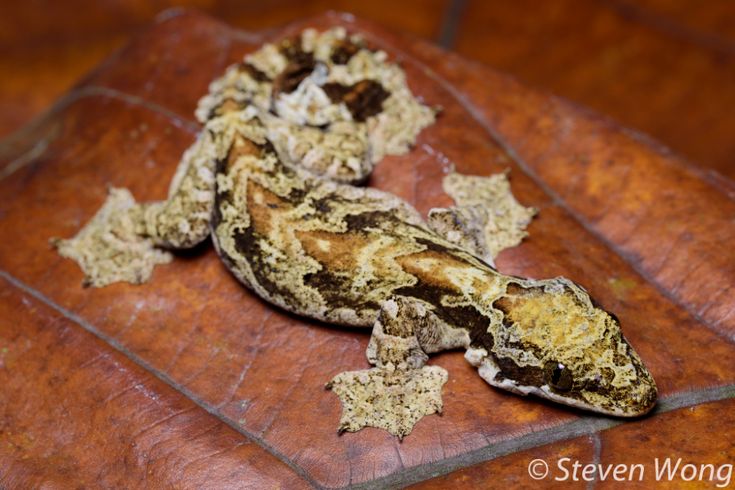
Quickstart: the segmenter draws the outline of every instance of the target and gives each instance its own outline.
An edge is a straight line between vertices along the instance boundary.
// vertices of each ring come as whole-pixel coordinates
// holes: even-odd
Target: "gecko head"
[[[480,375],[492,385],[523,394],[533,394],[560,403],[613,416],[628,417],[640,416],[651,410],[656,402],[657,390],[654,380],[638,355],[624,337],[616,317],[594,304],[586,292],[570,281],[561,278],[544,281],[526,281],[508,284],[505,294],[492,305],[502,313],[502,320],[489,327],[493,340],[480,367]]]

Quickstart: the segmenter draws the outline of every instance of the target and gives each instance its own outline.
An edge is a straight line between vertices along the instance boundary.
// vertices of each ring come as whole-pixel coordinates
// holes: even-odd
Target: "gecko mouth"
[[[573,407],[614,417],[630,418],[643,416],[652,410],[655,405],[657,394],[656,387],[645,384],[638,387],[632,387],[628,389],[619,390],[614,395],[609,394],[602,400],[597,400],[593,403],[585,399],[585,393],[578,393],[573,396],[561,394],[549,386],[531,387],[528,394],[532,394],[546,399]]]
[[[652,410],[656,404],[657,390],[654,380],[639,360],[633,360],[633,364],[640,368],[637,378],[632,382],[622,386],[613,386],[605,384],[601,379],[592,378],[592,382],[575,382],[572,375],[562,373],[569,368],[557,366],[543,368],[534,367],[519,368],[511,375],[505,368],[508,363],[500,361],[481,347],[470,347],[464,357],[474,366],[478,368],[478,373],[489,385],[523,396],[532,395],[572,407],[605,415],[626,418],[643,416]]]

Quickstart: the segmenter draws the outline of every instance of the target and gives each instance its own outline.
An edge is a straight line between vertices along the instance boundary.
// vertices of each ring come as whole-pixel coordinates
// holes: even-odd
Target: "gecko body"
[[[354,431],[369,425],[383,428],[402,438],[422,416],[442,410],[441,389],[448,375],[441,367],[425,365],[429,354],[453,348],[466,348],[466,358],[490,385],[524,395],[533,394],[559,403],[616,416],[638,416],[652,409],[656,399],[655,381],[621,332],[618,320],[595,304],[583,288],[566,279],[530,280],[501,274],[466,240],[455,240],[445,227],[430,227],[410,205],[390,193],[354,185],[363,182],[383,155],[407,152],[415,135],[434,120],[434,112],[412,96],[399,67],[338,29],[319,34],[307,30],[299,37],[265,47],[213,83],[197,112],[205,127],[183,158],[165,202],[127,205],[104,220],[105,227],[125,227],[129,235],[159,248],[188,248],[210,236],[225,265],[243,284],[266,301],[293,313],[335,324],[373,328],[366,356],[374,368],[338,374],[328,385],[340,398],[344,407],[340,430]],[[450,218],[461,221],[462,213],[448,214]]]

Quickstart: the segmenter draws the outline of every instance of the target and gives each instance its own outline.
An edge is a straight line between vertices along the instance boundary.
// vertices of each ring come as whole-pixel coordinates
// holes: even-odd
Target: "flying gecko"
[[[582,287],[565,278],[534,280],[500,274],[491,261],[500,246],[488,246],[504,230],[487,224],[494,211],[479,205],[432,210],[428,222],[409,204],[388,192],[361,186],[384,155],[408,153],[418,133],[435,122],[436,110],[423,104],[408,88],[404,71],[382,51],[371,49],[360,36],[338,28],[319,33],[311,29],[275,44],[267,44],[213,82],[195,113],[205,127],[179,164],[166,201],[138,204],[126,189],[113,189],[102,209],[75,238],[55,242],[60,253],[81,263],[89,285],[100,286],[117,281],[146,282],[154,265],[171,260],[167,250],[193,247],[210,236],[222,261],[240,282],[267,302],[296,314],[334,324],[373,328],[366,355],[373,368],[340,373],[326,384],[344,404],[339,431],[356,431],[366,426],[381,427],[402,439],[422,417],[442,410],[441,390],[449,375],[442,367],[426,364],[429,354],[463,347],[465,356],[489,385],[523,395],[536,395],[552,401],[613,416],[627,417],[645,414],[656,404],[657,390],[653,378],[622,333],[618,319],[598,306]],[[533,213],[515,203],[514,220],[527,221]]]

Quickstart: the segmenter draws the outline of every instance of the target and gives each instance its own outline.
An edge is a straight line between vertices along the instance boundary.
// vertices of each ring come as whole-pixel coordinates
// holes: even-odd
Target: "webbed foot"
[[[444,191],[457,203],[453,207],[432,209],[429,213],[427,223],[437,233],[449,241],[462,247],[494,266],[493,259],[503,250],[517,245],[528,235],[526,228],[538,210],[520,204],[512,194],[507,176],[507,172],[486,177],[464,175],[453,172],[444,177],[443,184]]]
[[[438,366],[424,366],[417,369],[400,369],[390,365],[366,370],[343,372],[334,377],[327,387],[336,393],[344,406],[338,432],[355,432],[367,426],[381,428],[402,439],[411,432],[414,426],[422,417],[436,413],[441,413],[442,407],[441,391],[448,378],[447,371]]]
[[[415,424],[424,416],[442,412],[441,390],[448,378],[447,371],[438,366],[426,366],[427,353],[466,345],[469,341],[466,332],[451,328],[434,315],[430,305],[414,298],[396,296],[383,303],[380,314],[374,325],[370,342],[367,349],[368,360],[376,367],[366,370],[343,372],[326,385],[339,396],[343,406],[343,410],[339,431],[356,431],[367,426],[382,428],[402,439],[411,432]]]
[[[75,260],[85,273],[84,286],[100,287],[119,281],[124,281],[135,284],[144,283],[149,279],[156,265],[171,262],[173,255],[167,251],[155,247],[152,241],[139,233],[142,220],[141,208],[127,189],[111,188],[103,206],[90,221],[71,239],[52,239],[51,243],[61,256]]]

